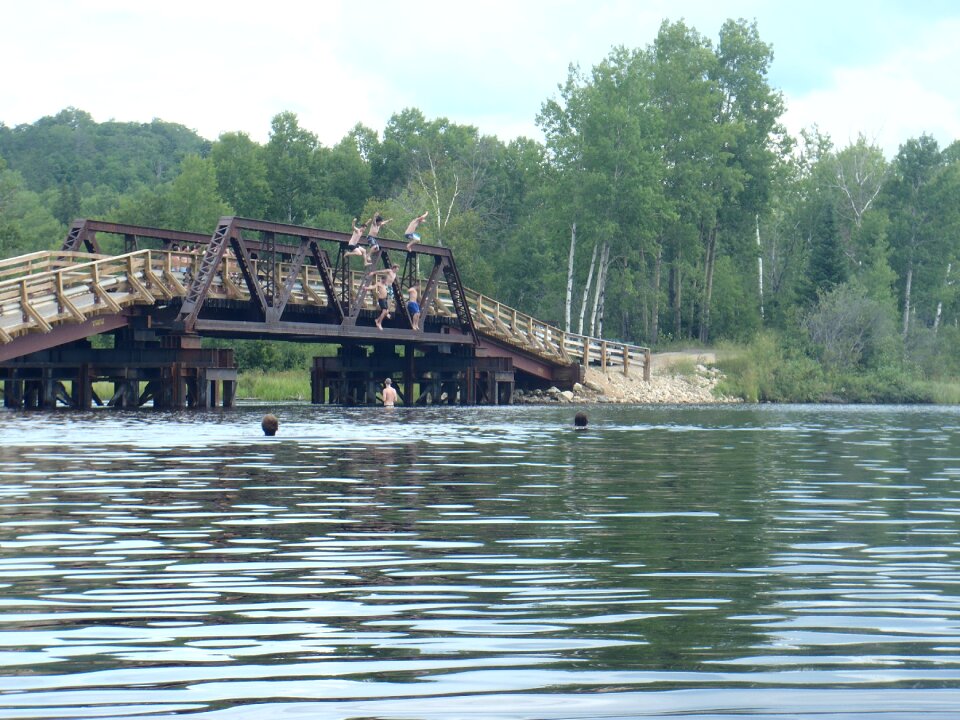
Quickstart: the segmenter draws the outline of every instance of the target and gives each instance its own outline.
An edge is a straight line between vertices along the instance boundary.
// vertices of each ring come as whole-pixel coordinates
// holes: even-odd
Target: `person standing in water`
[[[382,392],[383,407],[394,407],[397,399],[397,393],[396,389],[392,387],[392,381],[389,377],[384,380],[384,388]]]

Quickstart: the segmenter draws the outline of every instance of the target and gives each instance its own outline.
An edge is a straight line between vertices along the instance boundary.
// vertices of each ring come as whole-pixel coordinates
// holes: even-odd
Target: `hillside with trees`
[[[841,148],[815,126],[793,138],[783,128],[784,98],[767,78],[774,54],[751,23],[730,20],[713,40],[681,22],[664,22],[652,44],[641,49],[617,48],[589,71],[573,66],[553,97],[544,100],[537,120],[545,141],[520,138],[507,142],[413,108],[399,110],[380,130],[357,125],[335,145],[327,147],[289,111],[274,117],[264,145],[236,130],[210,142],[174,122],[96,123],[86,112],[70,108],[26,126],[0,126],[0,256],[57,247],[72,217],[87,217],[210,233],[220,215],[232,214],[341,230],[377,209],[398,220],[384,234],[397,237],[406,220],[429,209],[423,242],[452,247],[467,285],[568,330],[655,346],[736,343],[745,348],[729,390],[757,400],[943,400],[943,383],[960,379],[960,142],[943,148],[928,134],[907,140],[890,159],[865,136]]]

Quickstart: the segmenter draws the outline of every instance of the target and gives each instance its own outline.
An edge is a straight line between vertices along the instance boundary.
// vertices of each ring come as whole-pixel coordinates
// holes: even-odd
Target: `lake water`
[[[305,719],[555,720],[570,718],[914,718],[955,720],[960,714],[960,416],[957,408],[787,407],[662,408],[606,406],[589,407],[591,428],[575,434],[571,406],[425,409],[349,409],[292,405],[205,413],[0,413],[0,718],[188,717],[220,720]],[[270,409],[282,419],[278,437],[263,438],[258,421]]]

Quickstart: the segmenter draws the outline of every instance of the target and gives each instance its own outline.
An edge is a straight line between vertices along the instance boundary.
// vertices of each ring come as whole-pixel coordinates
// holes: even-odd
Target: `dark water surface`
[[[344,409],[282,406],[280,436],[265,439],[258,428],[263,406],[209,414],[116,413],[0,414],[0,718],[196,717],[220,720],[388,718],[446,720],[674,717],[695,718],[960,718],[960,410],[857,407],[590,408],[591,430],[574,434],[571,408]]]

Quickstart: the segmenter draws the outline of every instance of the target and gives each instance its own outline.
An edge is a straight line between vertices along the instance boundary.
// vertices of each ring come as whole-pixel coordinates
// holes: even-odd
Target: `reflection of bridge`
[[[401,242],[381,239],[370,268],[346,255],[348,235],[306,227],[229,217],[222,218],[212,236],[86,220],[75,222],[60,251],[38,252],[0,262],[0,372],[7,407],[53,407],[58,402],[84,408],[100,400],[92,390],[92,380],[113,382],[111,404],[132,408],[152,399],[155,407],[233,405],[236,376],[232,350],[201,349],[201,337],[276,339],[338,344],[337,356],[315,358],[312,373],[313,402],[370,403],[383,377],[394,376],[405,402],[421,402],[510,403],[514,383],[569,386],[581,378],[584,365],[649,368],[648,349],[570,334],[464,287],[449,248],[418,245],[410,254]],[[400,266],[392,286],[391,317],[377,330],[372,269],[389,268],[394,260]],[[410,287],[420,291],[421,329],[413,331],[404,300]],[[123,236],[124,254],[101,253],[101,236]],[[105,333],[112,343],[89,339]]]

